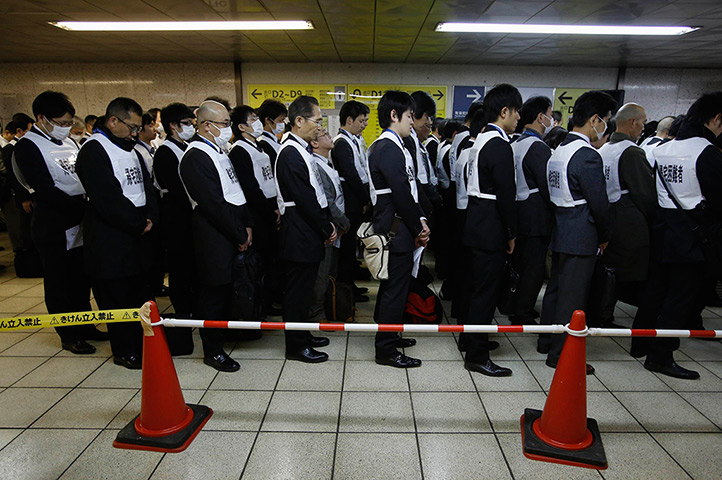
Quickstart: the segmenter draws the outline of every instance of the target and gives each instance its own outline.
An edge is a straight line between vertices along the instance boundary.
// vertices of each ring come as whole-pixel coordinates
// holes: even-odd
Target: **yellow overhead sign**
[[[259,107],[265,99],[276,99],[283,103],[287,106],[297,98],[302,95],[306,95],[314,97],[318,100],[321,109],[330,110],[339,109],[345,100],[346,86],[321,85],[277,84],[249,84],[247,87],[246,103],[253,108]]]
[[[557,110],[561,112],[562,116],[561,126],[565,128],[567,127],[568,118],[572,115],[574,103],[584,93],[593,89],[556,87],[554,97],[553,110]]]

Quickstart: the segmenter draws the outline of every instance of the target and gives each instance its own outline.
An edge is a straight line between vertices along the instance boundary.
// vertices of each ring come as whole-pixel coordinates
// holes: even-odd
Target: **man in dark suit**
[[[572,129],[561,144],[554,152],[547,165],[547,182],[551,200],[555,207],[555,222],[551,238],[552,262],[551,277],[543,300],[541,324],[568,324],[574,310],[586,310],[589,291],[597,253],[601,254],[607,246],[610,236],[609,202],[607,197],[602,158],[591,144],[601,138],[607,128],[607,122],[618,105],[609,94],[599,91],[590,91],[579,97],[574,106],[574,114],[570,122]],[[564,334],[541,335],[537,347],[538,352],[548,354],[546,364],[555,369],[564,343]],[[595,370],[587,364],[587,375]]]
[[[317,99],[307,96],[300,96],[289,107],[289,116],[291,131],[281,147],[275,165],[278,200],[281,213],[280,256],[283,262],[286,284],[283,315],[284,322],[303,322],[307,320],[319,265],[325,254],[324,243],[333,243],[337,237],[336,229],[332,222],[325,193],[314,168],[314,162],[309,149],[309,141],[317,139],[323,119]],[[286,358],[309,363],[326,362],[328,355],[315,349],[329,344],[328,338],[312,336],[310,332],[285,330]]]
[[[484,98],[482,109],[487,125],[482,133],[478,135],[471,149],[468,167],[468,203],[465,222],[461,240],[469,259],[468,274],[465,284],[468,308],[459,319],[459,324],[491,324],[497,304],[506,255],[514,251],[517,226],[515,198],[514,159],[508,136],[516,130],[522,101],[519,91],[511,85],[502,84],[493,88]],[[478,372],[488,376],[511,376],[511,369],[497,365],[490,360],[489,351],[499,345],[488,341],[488,334],[471,334],[461,333],[459,340],[459,349],[466,352],[464,367],[468,370]]]
[[[370,190],[373,207],[373,229],[379,233],[395,233],[391,243],[388,264],[389,279],[380,282],[373,319],[380,324],[403,324],[403,314],[411,283],[415,248],[428,244],[430,231],[419,203],[419,196],[412,156],[404,146],[402,139],[411,134],[414,103],[412,98],[404,92],[387,91],[378,104],[379,125],[385,130],[369,149]],[[397,350],[417,344],[413,338],[402,338],[395,332],[377,332],[375,342],[375,363],[401,368],[417,367],[421,365],[421,360],[409,357]]]
[[[82,146],[76,162],[76,171],[89,199],[85,210],[83,234],[86,272],[90,276],[94,295],[100,309],[138,308],[153,297],[148,281],[148,271],[152,263],[152,244],[148,233],[158,221],[158,208],[151,178],[140,155],[134,148],[136,134],[141,128],[142,109],[138,103],[128,98],[118,97],[108,105],[105,115],[96,122],[96,131]],[[138,322],[108,323],[114,363],[132,369],[141,369],[142,331]]]
[[[197,135],[193,137],[181,160],[180,167],[181,178],[193,205],[192,224],[193,244],[197,275],[197,288],[194,316],[206,320],[231,320],[231,305],[233,293],[233,269],[234,259],[238,253],[246,251],[252,242],[252,230],[253,222],[239,180],[228,156],[223,149],[232,136],[229,113],[225,106],[212,100],[202,102],[197,112]],[[240,368],[239,364],[223,351],[224,333],[219,329],[200,329],[204,352],[204,363],[220,371],[233,372]]]

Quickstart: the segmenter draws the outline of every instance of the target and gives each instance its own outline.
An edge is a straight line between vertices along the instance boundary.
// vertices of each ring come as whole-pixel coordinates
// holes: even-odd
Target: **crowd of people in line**
[[[234,320],[234,284],[239,256],[253,252],[263,261],[264,283],[255,293],[261,316],[281,315],[284,322],[325,321],[323,304],[330,277],[351,287],[356,302],[368,301],[367,290],[353,283],[369,276],[359,262],[358,228],[369,220],[375,232],[389,234],[388,278],[380,281],[373,318],[379,324],[401,324],[422,246],[432,250],[442,299],[451,301],[450,316],[460,324],[491,324],[510,272],[519,279],[508,319],[517,324],[567,324],[574,310],[589,310],[589,325],[614,326],[614,305],[620,300],[637,307],[634,328],[701,329],[701,312],[709,302],[720,303],[714,291],[722,262],[722,153],[718,139],[722,130],[722,91],[701,96],[684,115],[649,122],[644,107],[631,102],[621,106],[605,91],[588,91],[578,98],[565,129],[550,99],[539,95],[525,100],[513,85],[499,84],[471,106],[465,119],[437,119],[436,103],[427,92],[387,91],[378,102],[378,120],[383,132],[368,148],[362,137],[370,112],[368,105],[350,99],[340,108],[340,130],[332,138],[316,98],[301,95],[288,106],[271,98],[256,109],[211,96],[194,109],[180,102],[146,112],[130,97],[111,100],[103,116],[79,119],[69,98],[54,90],[38,94],[32,105],[33,118],[20,112],[3,128],[0,202],[15,254],[15,266],[18,276],[43,275],[48,313],[90,311],[90,288],[100,309],[136,308],[156,296],[169,295],[176,318]],[[96,351],[90,341],[109,339],[115,364],[141,369],[142,333],[138,322],[107,323],[107,334],[91,325],[57,327],[63,348],[79,355]],[[699,379],[699,373],[677,365],[672,354],[680,345],[676,338],[633,338],[630,355],[645,359],[645,369],[684,379]],[[485,334],[461,333],[458,343],[466,369],[491,376],[512,376],[511,369],[493,363],[489,354],[500,345]],[[224,372],[237,371],[241,366],[224,351],[225,340],[260,338],[261,332],[200,328],[205,364]],[[422,360],[404,354],[417,340],[382,330],[375,338],[375,362],[399,368],[419,367]],[[285,331],[286,359],[312,363],[324,362],[329,339],[303,331]],[[550,368],[557,367],[565,336],[541,334],[536,347]],[[190,328],[175,328],[166,331],[172,355],[185,355],[194,351]],[[547,276],[541,312],[534,308]]]

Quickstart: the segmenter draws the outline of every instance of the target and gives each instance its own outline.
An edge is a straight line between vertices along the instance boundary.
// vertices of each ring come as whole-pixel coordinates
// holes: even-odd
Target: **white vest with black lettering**
[[[599,153],[602,157],[606,186],[607,195],[610,203],[615,203],[619,201],[622,195],[628,194],[629,190],[621,188],[619,173],[619,161],[622,155],[627,149],[637,145],[630,140],[625,139],[619,142],[613,143],[607,142],[599,149]]]
[[[161,145],[169,148],[173,152],[176,157],[177,161],[177,165],[180,165],[180,162],[185,152],[179,148],[176,144],[168,138],[167,136],[165,140]],[[161,188],[161,195],[167,194],[169,190]]]
[[[258,142],[264,142],[270,145],[274,150],[276,154],[280,151],[281,145],[278,141],[275,135],[266,131],[264,131],[261,136],[258,140]]]
[[[233,144],[232,148],[242,148],[247,152],[251,159],[255,178],[266,199],[270,199],[276,197],[276,187],[273,169],[268,155],[243,137]]]
[[[227,155],[224,151],[220,151],[209,144],[202,140],[196,140],[191,142],[185,152],[187,154],[194,149],[200,150],[209,156],[219,176],[224,199],[229,203],[236,206],[240,206],[246,204],[246,199],[241,187],[234,168]],[[198,202],[188,195],[194,208],[197,206]]]
[[[676,209],[675,204],[670,198],[659,176],[661,172],[672,192],[676,197],[683,209],[692,210],[704,200],[696,171],[697,160],[704,149],[712,144],[706,139],[699,136],[687,139],[670,141],[654,149],[654,156],[659,169],[656,175],[656,187],[659,206],[666,209]]]
[[[465,210],[468,205],[467,182],[467,168],[469,161],[471,150],[470,148],[466,148],[461,151],[456,162],[455,169],[456,197],[456,207],[460,210]]]
[[[451,151],[451,143],[446,141],[439,145],[437,156],[437,168],[440,172],[444,168],[443,163],[443,159],[445,155]],[[455,167],[451,160],[451,155],[449,155],[449,181],[453,183],[456,182]]]
[[[410,187],[412,196],[415,202],[418,202],[418,189],[414,172],[413,158],[408,150],[401,141],[399,136],[394,132],[386,129],[372,144],[370,148],[377,142],[383,139],[390,139],[402,152],[405,159],[405,165],[407,177]],[[376,190],[372,181],[369,181],[370,195],[372,205],[376,205],[377,197],[380,195],[392,194],[392,190],[388,188]],[[371,179],[370,171],[368,171],[368,178]],[[369,168],[367,164],[367,169]]]
[[[155,176],[153,168],[154,162],[153,163],[154,158],[150,151],[145,144],[140,143],[136,143],[134,148],[140,153],[143,158],[147,170],[152,179],[154,187],[162,194],[163,192],[159,185]]]
[[[333,140],[334,144],[339,140],[344,141],[348,144],[352,151],[354,156],[354,165],[363,184],[369,184],[369,179],[367,171],[368,168],[366,156],[358,140],[345,130],[340,129],[338,135]]]
[[[550,199],[555,206],[565,208],[570,208],[587,203],[586,199],[574,200],[570,190],[567,173],[568,165],[573,155],[583,148],[595,149],[582,137],[575,135],[575,140],[565,145],[560,145],[553,153],[547,165],[547,181],[550,195]]]
[[[488,141],[494,138],[501,138],[508,142],[509,140],[507,135],[496,128],[490,126],[489,130],[477,136],[469,154],[467,181],[467,192],[468,196],[472,196],[483,199],[492,200],[496,200],[496,195],[487,193],[481,192],[480,187],[478,162],[481,151]]]
[[[328,204],[323,188],[315,174],[314,163],[312,156],[296,139],[290,138],[291,133],[283,143],[279,151],[276,163],[274,175],[274,181],[276,186],[277,196],[277,202],[281,215],[284,215],[287,207],[295,207],[296,203],[292,201],[287,203],[282,196],[280,187],[278,183],[277,170],[281,152],[289,148],[297,150],[302,157],[306,165],[309,176],[309,181],[315,192],[316,198],[321,208],[327,208]]]
[[[142,171],[137,152],[135,150],[127,151],[115,144],[103,133],[95,133],[83,144],[83,148],[93,141],[99,142],[108,155],[110,159],[114,174],[121,186],[124,196],[132,202],[137,207],[142,207],[146,205],[146,197]]]
[[[528,135],[527,137],[521,138],[512,143],[511,146],[513,151],[516,174],[516,201],[523,201],[528,199],[531,194],[539,193],[539,188],[529,189],[523,169],[523,160],[534,143],[543,141],[535,135]]]
[[[457,160],[457,151],[459,146],[463,140],[470,136],[470,130],[464,130],[464,131],[457,133],[454,137],[451,143],[451,149],[449,155],[451,169],[455,169],[455,165]],[[454,172],[452,172],[452,176],[455,176]]]
[[[79,150],[75,143],[69,138],[65,139],[60,146],[46,137],[31,130],[26,133],[23,138],[29,140],[36,145],[40,152],[56,188],[71,196],[80,195],[86,193],[77,175],[75,168],[77,156]],[[15,170],[19,180],[22,173],[22,165],[20,168]],[[24,186],[29,189],[29,186],[23,185]]]

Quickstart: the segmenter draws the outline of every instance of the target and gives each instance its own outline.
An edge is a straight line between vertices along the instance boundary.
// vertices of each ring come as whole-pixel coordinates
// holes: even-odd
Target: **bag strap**
[[[394,238],[395,237],[397,233],[402,220],[403,219],[399,216],[395,214],[394,219],[392,223],[391,228],[389,232],[389,236],[390,238]]]

